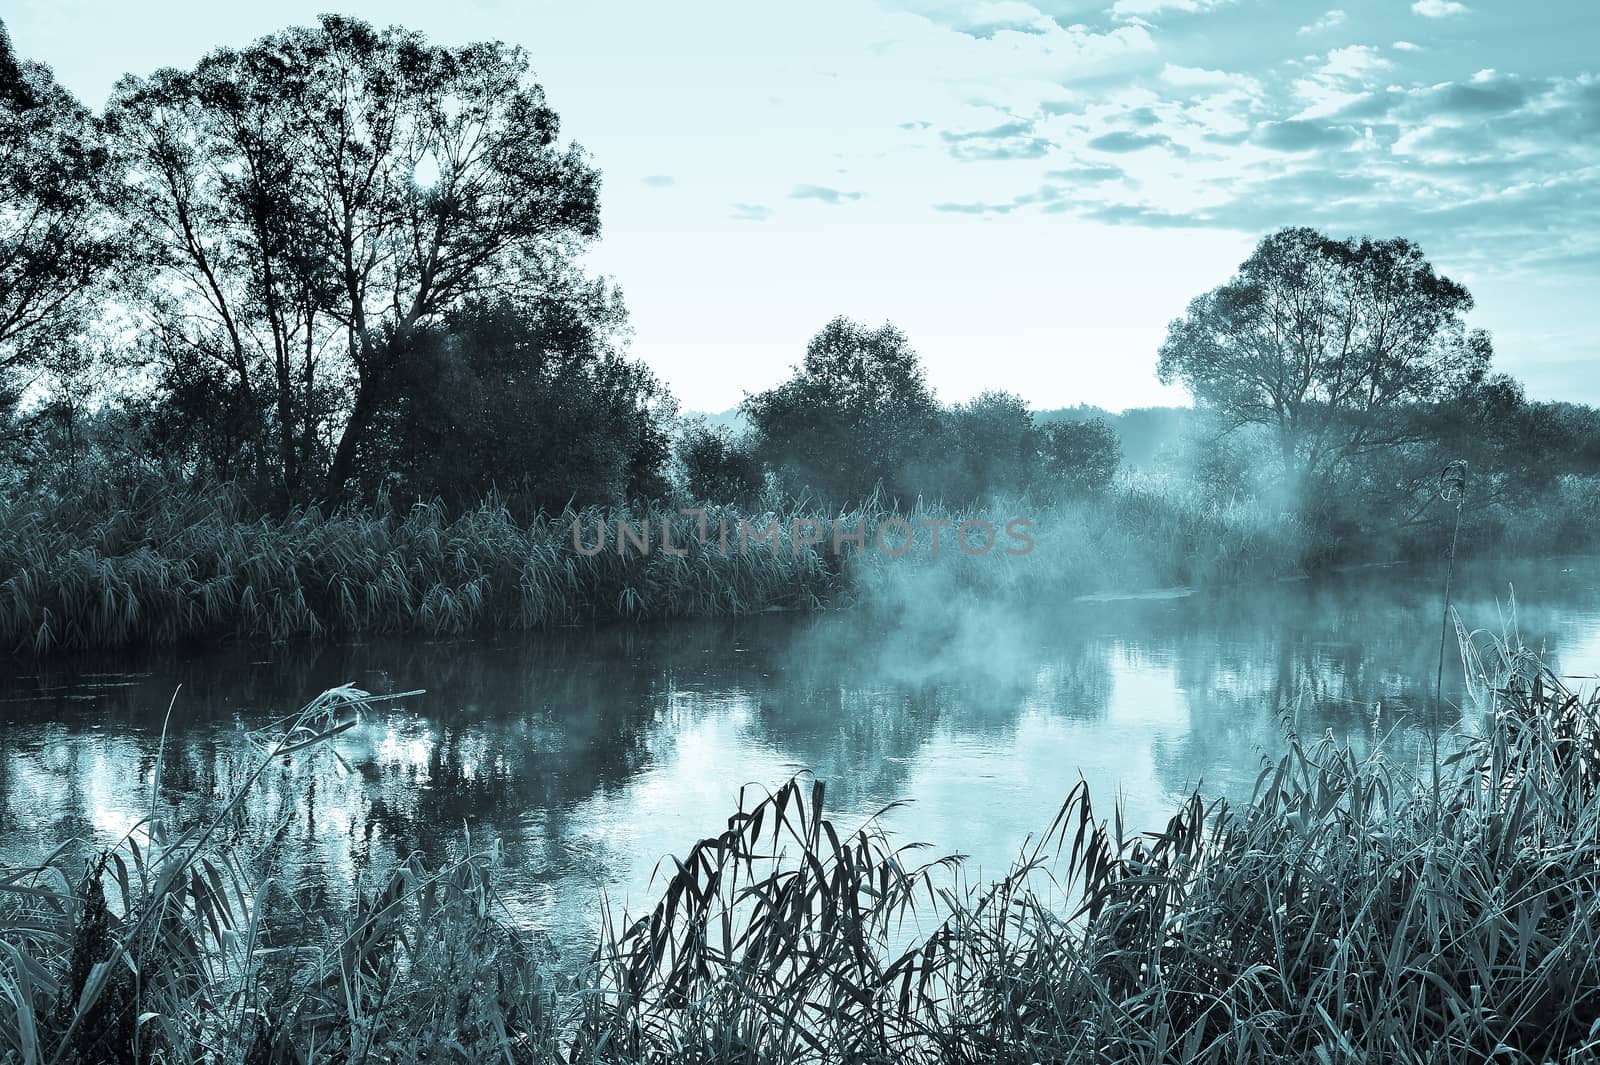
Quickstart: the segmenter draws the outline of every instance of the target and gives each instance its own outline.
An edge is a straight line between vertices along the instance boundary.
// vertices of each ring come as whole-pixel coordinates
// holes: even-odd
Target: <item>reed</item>
[[[612,934],[598,956],[613,999],[593,1008],[577,1047],[614,1049],[606,1060],[999,1062],[1449,1062],[1590,1060],[1600,1042],[1600,698],[1580,698],[1524,648],[1467,635],[1462,649],[1489,702],[1486,732],[1454,745],[1442,785],[1324,743],[1291,750],[1263,772],[1252,799],[1238,808],[1194,794],[1162,830],[1134,835],[1097,817],[1086,788],[1076,787],[1043,836],[1001,881],[975,891],[950,882],[945,863],[916,863],[871,826],[846,835],[825,818],[820,784],[809,796],[795,783],[740,812],[678,865],[656,909]],[[891,932],[917,918],[918,899],[934,926],[904,942]]]
[[[296,510],[283,517],[252,516],[225,492],[216,499],[169,495],[135,509],[114,509],[104,515],[48,513],[20,505],[0,506],[0,648],[22,653],[230,639],[275,641],[385,633],[461,634],[491,630],[517,630],[617,618],[662,618],[810,607],[826,601],[838,583],[838,571],[816,547],[795,546],[787,529],[778,541],[727,553],[693,539],[697,519],[663,509],[588,508],[519,522],[494,498],[454,517],[433,503],[398,511],[389,507]],[[619,522],[660,536],[665,521],[685,555],[617,549],[613,539]],[[573,540],[574,523],[590,540],[597,525],[613,531],[608,549],[588,555]]]
[[[628,619],[659,619],[815,608],[881,594],[933,576],[986,592],[1052,596],[1160,584],[1205,584],[1289,572],[1296,564],[1295,526],[1253,502],[1216,504],[1185,492],[1129,482],[1098,498],[1057,502],[1024,497],[961,513],[923,502],[902,511],[875,502],[821,519],[869,531],[864,552],[848,542],[797,543],[795,520],[816,517],[803,504],[755,513],[721,505],[690,515],[668,506],[572,509],[523,521],[495,497],[454,515],[437,503],[295,510],[280,516],[256,514],[236,492],[160,492],[140,499],[0,503],[0,651],[22,654],[228,640],[279,641],[405,633],[456,635]],[[1015,560],[999,548],[983,558],[968,557],[951,542],[956,527],[973,517],[1030,519],[1038,547]],[[906,520],[918,531],[919,546],[901,558],[880,553],[871,532],[890,519]],[[928,522],[946,525],[944,550],[933,556]],[[776,522],[776,537],[739,539],[742,522],[759,531]],[[618,536],[619,526],[650,538],[649,552]],[[607,529],[606,548],[595,552],[599,528]],[[663,550],[664,527],[675,551]]]
[[[38,868],[0,872],[0,1061],[424,1062],[1203,1062],[1582,1062],[1600,1053],[1600,697],[1579,695],[1515,641],[1460,630],[1462,654],[1485,724],[1449,742],[1438,787],[1428,772],[1289,736],[1287,754],[1264,768],[1251,799],[1236,806],[1195,792],[1162,828],[1138,834],[1095,808],[1081,781],[1004,878],[969,885],[958,861],[892,842],[878,817],[849,829],[829,813],[824,784],[797,777],[773,791],[746,793],[723,830],[670,863],[659,902],[638,917],[608,915],[592,959],[573,977],[557,975],[528,930],[508,927],[495,903],[492,847],[435,872],[405,861],[321,939],[277,943],[260,930],[277,891],[204,826],[173,834],[153,819],[74,877],[61,853]],[[344,688],[325,695],[267,738],[247,789],[289,752],[312,751],[355,721],[366,696]]]

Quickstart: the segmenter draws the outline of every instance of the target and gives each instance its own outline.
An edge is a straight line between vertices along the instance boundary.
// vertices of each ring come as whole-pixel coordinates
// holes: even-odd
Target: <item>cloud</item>
[[[1047,0],[1048,14],[1026,2],[953,0],[878,0],[861,6],[886,8],[889,19],[882,32],[884,39],[871,46],[878,69],[866,74],[871,79],[902,74],[920,86],[943,85],[1054,84],[1095,81],[1151,67],[1158,46],[1147,25],[1132,21],[1111,27],[1091,28],[1088,18],[1072,18],[1075,11],[1087,15],[1090,9],[1074,0]],[[898,69],[884,66],[884,56],[900,64]]]
[[[1089,148],[1100,151],[1116,153],[1129,153],[1151,148],[1172,146],[1170,139],[1160,134],[1139,133],[1125,130],[1116,130],[1091,139],[1086,143]]]
[[[1343,147],[1355,139],[1355,133],[1348,128],[1331,126],[1309,121],[1288,120],[1262,123],[1256,127],[1250,138],[1253,143],[1269,149],[1290,152],[1300,152],[1332,147]]]
[[[1160,77],[1163,82],[1179,88],[1186,88],[1245,91],[1253,94],[1261,91],[1261,82],[1254,77],[1245,74],[1220,70],[1185,66],[1168,63],[1161,70]]]
[[[1239,94],[1243,96],[1254,97],[1262,95],[1263,85],[1257,78],[1246,74],[1215,69],[1182,66],[1169,63],[1162,68],[1159,76],[1161,81],[1191,97],[1210,94]]]
[[[763,205],[743,203],[734,203],[732,207],[731,217],[739,221],[763,222],[770,218],[773,213],[772,209]]]
[[[1076,184],[1088,184],[1120,180],[1127,175],[1120,167],[1107,164],[1079,164],[1069,167],[1052,169],[1046,172],[1045,178]]]
[[[969,11],[962,12],[960,18],[951,25],[958,31],[980,39],[991,39],[1002,33],[1015,33],[1033,35],[1043,35],[1058,27],[1050,17],[1031,5],[1017,0],[998,0],[994,2],[980,3]]]
[[[1208,228],[1253,233],[1304,223],[1336,233],[1404,234],[1448,250],[1458,268],[1507,268],[1558,252],[1574,263],[1600,260],[1600,202],[1586,193],[1600,177],[1600,75],[1540,77],[1539,58],[1465,41],[1421,64],[1426,37],[1395,29],[1356,37],[1366,15],[1338,0],[1298,5],[1300,17],[1278,22],[1277,54],[1207,53],[1182,34],[1222,34],[1247,12],[1229,0],[1100,0],[1099,17],[1115,16],[1138,41],[1159,41],[1159,52],[1082,29],[1082,44],[1098,57],[1092,73],[1040,76],[1049,42],[1075,47],[1065,27],[1093,22],[1096,14],[1078,0],[1025,0],[1056,23],[1053,30],[1021,7],[1009,9],[1018,24],[984,41],[952,32],[963,53],[984,58],[964,67],[951,109],[942,112],[913,98],[886,125],[917,114],[936,122],[928,140],[958,160],[1034,160],[1037,166],[995,164],[926,198],[942,216],[996,219],[1061,213],[1102,223],[1163,229]],[[1469,0],[1422,0],[1414,19],[1471,18],[1482,5]],[[1003,11],[956,0],[882,0],[888,4],[943,3],[970,23],[1001,24]],[[1023,62],[1002,74],[985,65],[1005,54]],[[1401,0],[1390,14],[1403,22],[1414,0]],[[982,66],[985,81],[965,76]]]
[[[1203,214],[1169,211],[1158,206],[1147,204],[1104,204],[1091,207],[1081,213],[1083,217],[1093,221],[1115,225],[1136,225],[1151,228],[1198,228],[1212,224]]]
[[[1300,27],[1297,32],[1301,36],[1320,34],[1336,28],[1344,24],[1347,20],[1347,13],[1341,9],[1333,9],[1328,11],[1312,23]]]
[[[1424,95],[1426,109],[1433,113],[1467,118],[1515,111],[1527,103],[1530,97],[1529,86],[1520,79],[1500,74],[1493,70],[1484,70],[1477,73],[1470,82],[1450,84],[1433,88]]]
[[[940,136],[948,144],[951,156],[963,160],[1000,160],[1041,158],[1057,148],[1054,142],[1035,133],[1035,125],[1031,120],[1015,119],[990,128],[970,131],[942,131]]]
[[[805,184],[795,186],[788,196],[792,199],[809,199],[832,205],[837,205],[862,199],[862,193],[855,191],[847,192],[828,187]]]
[[[967,202],[943,202],[932,205],[935,211],[979,216],[986,215],[1007,215],[1023,207],[1035,206],[1048,213],[1062,213],[1075,210],[1078,202],[1068,198],[1066,189],[1056,185],[1044,184],[1035,191],[1018,195],[1008,201],[992,202],[977,201]],[[1052,171],[1051,175],[1063,175],[1067,171]]]
[[[1163,120],[1152,107],[1140,107],[1127,110],[1120,115],[1120,120],[1131,126],[1142,129],[1152,128],[1161,124]]]
[[[1293,83],[1294,94],[1307,104],[1301,112],[1290,117],[1307,119],[1335,113],[1357,101],[1374,83],[1377,75],[1392,68],[1392,62],[1382,56],[1377,48],[1364,45],[1352,45],[1331,50],[1316,69]]]
[[[644,185],[654,188],[662,188],[669,187],[675,184],[675,180],[672,176],[656,174],[657,175],[647,175],[641,179]]]
[[[1321,69],[1323,76],[1352,80],[1363,80],[1370,74],[1389,68],[1392,63],[1383,57],[1375,47],[1361,45],[1351,45],[1330,51]]]
[[[933,210],[943,213],[950,213],[974,215],[1006,214],[1016,209],[1016,205],[1012,203],[995,203],[973,202],[963,203],[948,202],[933,204]]]

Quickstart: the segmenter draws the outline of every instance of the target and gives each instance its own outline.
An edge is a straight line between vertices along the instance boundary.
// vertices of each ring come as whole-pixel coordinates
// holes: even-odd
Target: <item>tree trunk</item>
[[[353,471],[356,452],[368,429],[373,411],[373,388],[368,379],[358,381],[356,396],[349,420],[342,432],[329,470],[324,495],[328,503],[337,503],[346,498],[347,483]]]

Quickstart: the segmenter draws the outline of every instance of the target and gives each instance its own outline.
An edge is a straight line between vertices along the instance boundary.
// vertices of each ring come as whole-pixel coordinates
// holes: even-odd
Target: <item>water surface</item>
[[[436,861],[461,852],[465,837],[504,845],[506,896],[518,918],[572,950],[587,941],[602,893],[619,907],[647,904],[656,861],[721,828],[744,784],[772,786],[805,768],[827,781],[829,801],[849,824],[900,798],[912,800],[886,820],[897,838],[969,855],[974,873],[999,874],[1030,833],[1043,829],[1078,776],[1087,778],[1104,813],[1121,800],[1129,825],[1157,828],[1191,788],[1245,797],[1265,762],[1283,752],[1289,730],[1309,740],[1327,734],[1411,766],[1428,747],[1441,606],[1436,572],[1378,568],[1317,580],[1186,596],[1104,597],[1017,612],[953,600],[900,616],[857,611],[460,641],[388,640],[349,645],[236,648],[0,665],[0,860],[34,861],[65,839],[111,844],[147,813],[162,722],[171,705],[161,803],[167,816],[191,820],[235,787],[254,756],[249,733],[340,682],[385,694],[425,687],[426,695],[380,702],[336,744],[343,761],[298,759],[266,776],[231,833],[311,907],[347,902],[354,884],[415,850]],[[1600,561],[1468,565],[1458,576],[1458,603],[1467,623],[1499,631],[1512,625],[1563,670],[1584,675],[1600,670]],[[1445,725],[1471,729],[1476,719],[1453,651],[1447,662]]]

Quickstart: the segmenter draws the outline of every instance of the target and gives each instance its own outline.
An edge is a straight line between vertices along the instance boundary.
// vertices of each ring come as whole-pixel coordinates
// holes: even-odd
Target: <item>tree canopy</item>
[[[790,485],[806,487],[831,502],[852,503],[869,497],[880,484],[892,497],[906,490],[905,475],[937,428],[938,405],[925,381],[921,364],[907,337],[890,323],[874,329],[840,316],[831,321],[810,340],[804,358],[789,381],[769,391],[748,396],[740,408],[753,426],[759,456]]]
[[[419,332],[473,301],[540,301],[598,229],[598,175],[577,146],[558,144],[559,123],[520,50],[495,42],[444,48],[400,28],[376,29],[355,19],[324,15],[316,25],[273,33],[241,51],[219,49],[189,71],[166,70],[120,82],[108,111],[108,126],[130,172],[128,212],[147,255],[147,302],[158,356],[185,377],[209,377],[258,421],[245,461],[257,470],[271,468],[293,494],[318,462],[319,430],[336,426],[325,485],[331,495],[342,491],[402,353]],[[329,384],[343,392],[335,410],[323,396]]]
[[[52,350],[69,343],[84,327],[84,298],[102,282],[121,249],[121,240],[105,209],[105,196],[112,183],[112,172],[96,118],[55,81],[47,66],[16,58],[4,26],[0,23],[0,210],[0,393],[15,387],[14,374],[38,365]]]
[[[1172,323],[1160,352],[1159,375],[1164,382],[1182,381],[1201,404],[1214,408],[1233,426],[1262,425],[1274,434],[1285,473],[1291,480],[1316,479],[1362,455],[1410,440],[1416,423],[1404,415],[1409,405],[1437,402],[1484,378],[1493,351],[1486,332],[1466,328],[1465,315],[1474,305],[1465,287],[1437,273],[1416,244],[1402,238],[1335,240],[1309,228],[1289,228],[1265,237],[1231,280],[1192,301],[1185,315]]]

